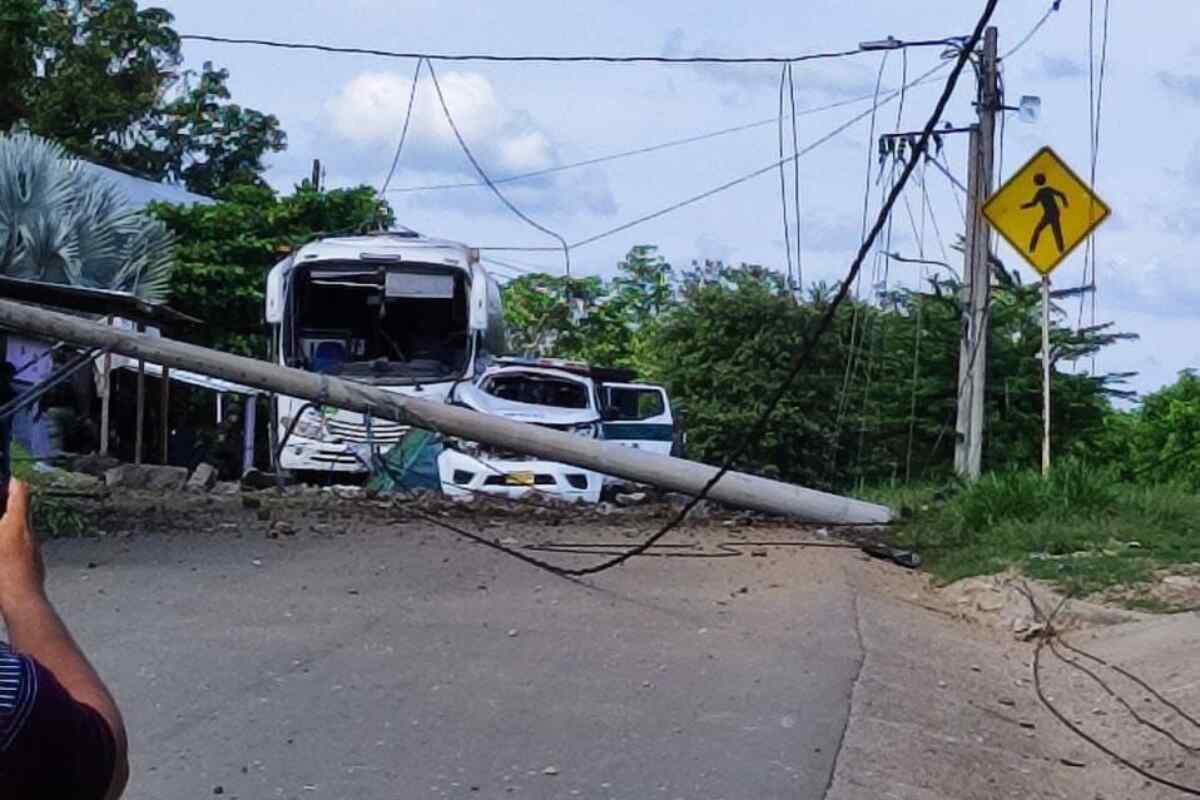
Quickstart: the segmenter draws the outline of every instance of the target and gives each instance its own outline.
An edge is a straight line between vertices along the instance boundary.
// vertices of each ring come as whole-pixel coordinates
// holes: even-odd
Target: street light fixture
[[[859,50],[864,51],[881,51],[912,47],[945,46],[960,44],[969,37],[949,37],[940,39],[907,41],[898,39],[890,35],[885,39],[864,41],[859,43]]]
[[[860,42],[859,49],[863,51],[894,50],[902,46],[902,42],[890,35],[885,39]]]

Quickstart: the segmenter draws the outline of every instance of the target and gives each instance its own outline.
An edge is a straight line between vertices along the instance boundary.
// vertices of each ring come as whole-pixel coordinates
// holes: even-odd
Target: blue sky
[[[329,0],[162,0],[181,32],[312,41],[396,50],[441,52],[780,55],[849,48],[868,38],[926,39],[969,33],[983,2],[933,0],[904,4],[881,0],[733,3],[668,1],[591,3]],[[1098,235],[1096,319],[1142,335],[1140,341],[1116,345],[1097,361],[1097,370],[1137,370],[1134,388],[1151,391],[1185,367],[1200,366],[1200,276],[1193,256],[1200,234],[1200,7],[1192,0],[1160,0],[1146,5],[1113,2],[1096,187],[1115,212]],[[497,176],[553,166],[770,118],[777,114],[779,70],[774,66],[441,64],[436,67],[451,110],[486,168]],[[392,159],[414,66],[412,62],[186,42],[186,65],[195,68],[210,60],[229,69],[235,101],[277,114],[290,135],[290,150],[272,158],[269,178],[281,189],[291,188],[321,157],[329,186],[381,183]],[[774,123],[719,138],[507,186],[512,200],[547,227],[575,242],[770,164],[779,156]],[[1026,93],[1042,97],[1042,120],[1030,126],[1010,116],[1005,127],[1003,178],[1041,146],[1050,144],[1083,176],[1089,169],[1088,1],[1066,0],[1031,42],[1003,63],[1009,102]],[[702,202],[573,252],[574,271],[605,274],[635,244],[656,244],[674,265],[711,257],[785,267],[778,175],[770,173]],[[859,242],[868,157],[868,120],[862,121],[800,160],[803,280],[835,280],[843,274]],[[389,194],[401,222],[420,231],[481,246],[549,245],[554,242],[514,217],[482,188]],[[470,166],[458,151],[426,75],[419,86],[410,138],[393,187],[474,180]],[[847,59],[796,64],[794,76],[800,110],[872,93],[883,55],[873,52]],[[933,106],[940,82],[909,91],[899,121],[894,101],[879,111],[876,132],[919,129]],[[1050,0],[1003,0],[995,18],[1003,53],[1042,16]],[[963,227],[957,197],[944,176],[928,171],[928,201],[947,248]],[[863,103],[799,117],[800,146],[819,138],[870,106]],[[917,255],[923,204],[915,185],[909,196],[915,227],[904,212],[894,219],[892,250]],[[966,75],[944,119],[960,125],[973,121],[971,84]],[[562,258],[543,252],[503,255],[503,259],[556,272]],[[1083,269],[1082,247],[1055,274],[1056,286],[1078,285]],[[938,62],[936,48],[909,50],[908,75],[915,76]],[[953,172],[965,183],[965,141],[951,137],[945,154]],[[894,264],[886,275],[889,285],[914,286],[922,279],[916,268]],[[884,88],[899,86],[904,65],[898,52],[883,65]],[[925,218],[924,253],[942,258],[931,220]],[[879,202],[876,165],[869,179],[872,214]],[[998,253],[1012,267],[1016,254],[1000,243]]]

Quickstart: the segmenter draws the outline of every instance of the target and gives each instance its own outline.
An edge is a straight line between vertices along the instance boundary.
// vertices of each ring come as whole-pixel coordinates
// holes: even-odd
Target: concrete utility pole
[[[990,26],[985,32],[979,75],[978,108],[979,123],[970,131],[968,185],[968,204],[970,211],[967,219],[964,273],[962,335],[959,366],[955,461],[956,472],[965,479],[976,480],[981,472],[988,357],[988,338],[991,292],[989,228],[982,214],[982,207],[992,191],[994,151],[995,118],[1000,106],[997,65],[998,30]]]
[[[271,392],[378,417],[567,464],[695,496],[718,471],[715,467],[505,419],[446,404],[395,394],[374,386],[309,372],[161,338],[120,331],[93,322],[7,300],[0,300],[0,325],[77,344],[102,347],[132,358],[216,377]],[[710,498],[733,506],[793,516],[808,521],[837,524],[870,525],[891,522],[892,514],[886,507],[750,475],[730,471],[711,489]]]

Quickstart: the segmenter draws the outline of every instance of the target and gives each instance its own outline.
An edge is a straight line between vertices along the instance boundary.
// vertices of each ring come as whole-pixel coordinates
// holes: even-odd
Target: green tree
[[[638,343],[650,335],[654,319],[677,300],[672,268],[652,246],[635,246],[618,265],[618,275],[609,281],[598,277],[570,278],[537,273],[523,276],[510,282],[505,288],[505,314],[513,350],[521,354],[569,358],[603,366],[635,366]]]
[[[181,71],[180,43],[171,14],[160,8],[140,9],[134,0],[0,0],[0,68],[0,132],[23,128],[61,143],[72,154],[156,180],[183,180],[192,190],[209,193],[236,183],[257,182],[265,154],[282,150],[287,142],[275,117],[228,103],[227,72],[206,65],[199,75]]]
[[[535,354],[581,359],[597,365],[632,366],[645,378],[663,383],[686,420],[691,456],[718,463],[742,443],[787,371],[793,357],[834,296],[833,286],[815,284],[803,298],[793,299],[779,273],[759,265],[730,266],[709,260],[677,273],[652,247],[634,247],[609,281],[527,275],[507,285],[505,301],[511,336]],[[784,397],[763,436],[753,442],[739,467],[810,485],[843,489],[856,483],[911,478],[943,478],[952,474],[961,322],[960,284],[941,280],[925,291],[894,291],[869,304],[850,299],[842,305],[802,375]],[[1040,296],[1037,286],[1022,286],[998,264],[991,319],[985,467],[1036,466],[1041,446]],[[1078,451],[1099,437],[1112,418],[1109,397],[1122,396],[1121,375],[1090,376],[1054,369],[1053,450],[1059,455]],[[1055,365],[1085,358],[1127,336],[1106,326],[1073,331],[1057,308],[1051,338]]]
[[[961,309],[958,284],[936,284],[932,292],[895,292],[874,306],[847,300],[760,439],[753,443],[740,466],[810,485],[844,488],[859,482],[946,476],[952,472]],[[741,444],[786,372],[805,335],[826,310],[832,294],[829,287],[816,286],[799,303],[791,299],[778,274],[753,266],[710,265],[698,274],[685,274],[683,296],[655,322],[654,335],[644,344],[644,374],[664,383],[686,414],[691,454],[709,462],[721,461]],[[1041,397],[1039,299],[1037,289],[1013,283],[996,288],[991,324],[991,368],[987,399],[987,467],[1035,466],[1040,453]],[[1064,455],[1099,433],[1109,411],[1108,397],[1121,393],[1118,375],[1092,377],[1054,370],[1054,452]],[[1051,337],[1056,363],[1086,357],[1126,335],[1099,329],[1072,331],[1058,313]]]
[[[150,209],[178,238],[178,263],[171,280],[172,306],[205,322],[180,332],[187,341],[230,352],[260,357],[267,353],[262,321],[266,277],[271,267],[297,248],[316,237],[359,230],[374,219],[387,226],[392,220],[390,209],[380,206],[374,190],[368,186],[318,193],[306,181],[292,195],[282,196],[265,187],[239,186],[223,191],[222,202],[208,206],[155,205]]]
[[[1157,483],[1181,483],[1195,489],[1200,487],[1200,377],[1191,369],[1181,372],[1176,382],[1144,397],[1138,408],[1130,412],[1114,413],[1106,422],[1106,436],[1101,445],[1129,479]]]
[[[280,152],[286,148],[286,134],[280,129],[277,117],[229,102],[231,96],[227,87],[228,71],[215,69],[207,62],[200,74],[185,73],[180,79],[182,91],[159,108],[149,127],[148,143],[139,143],[127,157],[151,172],[184,183],[191,191],[214,196],[226,187],[240,185],[266,185],[261,176],[265,168],[264,158],[267,152]]]

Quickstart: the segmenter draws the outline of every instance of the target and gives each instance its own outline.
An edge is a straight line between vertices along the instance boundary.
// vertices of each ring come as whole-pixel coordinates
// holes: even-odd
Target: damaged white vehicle
[[[630,383],[632,372],[594,369],[576,362],[507,359],[486,371],[475,383],[458,386],[449,401],[482,412],[583,436],[669,454],[674,443],[674,421],[665,390],[655,385]],[[517,497],[542,492],[563,499],[598,503],[607,476],[582,468],[491,448],[474,442],[452,441],[437,459],[443,491],[454,498],[483,493]]]
[[[275,266],[267,276],[265,317],[271,332],[272,357],[279,364],[377,386],[391,393],[443,402],[455,385],[475,380],[506,347],[500,286],[481,264],[478,251],[458,243],[425,237],[404,228],[377,234],[321,239],[307,244]],[[410,429],[405,425],[277,394],[273,406],[272,447],[276,468],[303,473],[365,473],[371,454],[390,448]]]

